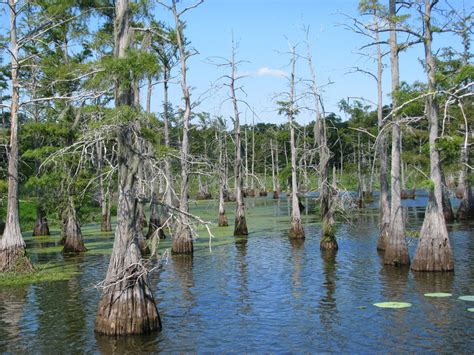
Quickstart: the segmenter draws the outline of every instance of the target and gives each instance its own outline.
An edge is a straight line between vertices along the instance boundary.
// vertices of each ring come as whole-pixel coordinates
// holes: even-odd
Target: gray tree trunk
[[[181,76],[180,81],[184,104],[184,110],[182,119],[183,125],[183,131],[182,135],[180,160],[181,166],[181,184],[179,206],[180,210],[186,213],[189,211],[188,199],[189,189],[189,176],[190,172],[189,161],[189,123],[191,115],[191,105],[189,88],[187,82],[187,67],[186,63],[188,55],[186,51],[182,36],[182,24],[176,6],[176,0],[172,0],[172,10],[175,23],[176,38],[179,51],[180,61],[180,72]],[[180,213],[178,217],[177,225],[173,236],[172,247],[172,253],[177,254],[193,254],[193,240],[188,217],[186,214]]]
[[[413,259],[412,270],[419,271],[454,271],[454,265],[450,243],[443,212],[443,197],[442,176],[440,162],[439,152],[436,147],[436,141],[438,137],[438,106],[435,95],[433,94],[428,96],[426,105],[429,124],[430,164],[431,168],[430,177],[434,185],[434,190],[430,193],[430,197],[424,220],[420,234],[420,239]],[[432,41],[431,12],[433,7],[436,3],[435,1],[425,0],[425,4],[423,17],[425,57],[428,80],[428,91],[432,93],[435,91],[435,76],[436,64],[432,52]]]
[[[37,217],[32,235],[35,236],[49,236],[50,234],[47,218],[46,213],[44,209],[38,201],[37,212]]]
[[[305,237],[305,233],[301,221],[301,217],[298,196],[297,171],[297,153],[294,122],[295,104],[295,79],[296,53],[293,46],[292,51],[290,82],[290,88],[287,112],[290,131],[291,166],[291,219],[290,224],[289,237],[293,239],[301,239]]]
[[[234,236],[248,235],[248,231],[245,214],[245,207],[243,195],[242,159],[242,146],[241,141],[240,118],[240,111],[239,111],[235,85],[237,78],[237,68],[235,58],[235,46],[232,42],[232,52],[230,64],[231,66],[231,71],[229,87],[234,111],[235,159],[234,171],[235,179],[235,189],[236,207],[234,229]]]
[[[383,102],[382,79],[383,70],[382,55],[380,43],[379,26],[378,22],[376,22],[377,62],[377,113],[379,132],[378,153],[380,161],[380,171],[379,176],[380,188],[379,211],[379,238],[377,244],[377,249],[383,251],[385,250],[390,226],[390,207],[388,195],[388,181],[387,177],[388,173],[386,146],[386,140],[387,134],[383,130]]]
[[[410,260],[405,238],[405,230],[401,200],[401,179],[400,170],[401,148],[401,139],[399,119],[395,113],[392,118],[392,151],[391,174],[391,205],[390,224],[388,236],[385,247],[384,259],[384,263],[397,266],[410,264]],[[396,99],[396,94],[399,88],[399,47],[397,41],[396,25],[395,20],[389,22],[390,28],[390,36],[389,40],[390,48],[391,70],[392,102],[393,110],[397,107],[398,103]],[[390,0],[389,6],[390,16],[393,20],[395,17],[396,0]]]
[[[73,196],[68,196],[68,206],[66,212],[65,234],[64,236],[65,238],[63,250],[64,253],[79,253],[87,251],[87,248],[85,247],[80,226],[73,198]]]

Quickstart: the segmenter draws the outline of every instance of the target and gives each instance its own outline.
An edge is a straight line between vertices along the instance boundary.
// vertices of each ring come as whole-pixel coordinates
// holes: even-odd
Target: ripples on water
[[[413,273],[408,270],[382,266],[380,257],[375,249],[377,237],[377,210],[371,209],[354,214],[350,224],[339,224],[337,236],[340,248],[337,254],[319,251],[320,227],[315,216],[305,216],[306,239],[304,243],[290,242],[287,237],[287,224],[279,222],[272,227],[251,233],[248,238],[237,238],[234,243],[213,248],[212,254],[208,249],[198,250],[193,257],[172,256],[164,269],[151,277],[164,328],[159,334],[114,339],[95,335],[93,329],[99,294],[92,286],[104,277],[109,256],[87,254],[67,259],[65,263],[76,263],[82,272],[66,281],[0,289],[0,351],[46,353],[121,352],[256,352],[389,351],[472,352],[474,348],[473,314],[465,310],[473,304],[458,300],[458,296],[474,293],[474,275],[470,263],[474,249],[473,224],[453,224],[448,226],[455,259],[456,273]],[[254,211],[249,211],[249,226],[254,212],[265,217],[284,216],[288,213],[286,200],[278,204],[270,199],[258,199]],[[423,220],[423,201],[404,201],[407,206],[407,227],[418,230]],[[382,301],[405,301],[414,304],[411,308],[396,310],[378,309],[371,304]],[[428,292],[450,292],[454,297],[443,299],[427,298],[422,295]],[[51,255],[35,255],[39,259],[50,258],[64,262],[60,253]],[[416,239],[409,247],[413,256]]]

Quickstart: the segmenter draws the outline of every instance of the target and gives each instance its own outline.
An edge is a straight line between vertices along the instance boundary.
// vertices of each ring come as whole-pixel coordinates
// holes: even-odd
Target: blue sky
[[[278,75],[281,71],[288,71],[289,56],[283,53],[288,50],[287,40],[294,43],[301,42],[299,48],[302,54],[306,54],[303,26],[311,26],[311,43],[314,63],[320,85],[332,81],[330,86],[325,87],[324,100],[327,111],[339,113],[337,103],[344,98],[361,96],[376,102],[376,85],[374,80],[362,74],[347,74],[351,67],[356,66],[375,71],[376,66],[374,62],[356,54],[359,47],[366,43],[366,39],[347,30],[340,25],[348,20],[342,14],[357,16],[358,0],[206,0],[199,7],[188,12],[185,16],[187,23],[186,35],[200,54],[189,60],[189,83],[193,88],[193,95],[197,97],[205,93],[224,72],[209,63],[209,58],[215,56],[230,57],[232,32],[239,45],[238,59],[248,61],[240,67],[240,71],[251,75],[241,81],[247,94],[244,98],[257,113],[256,122],[284,122],[285,118],[277,115],[275,102],[276,94],[287,90],[287,84],[284,78]],[[423,55],[422,46],[418,45],[414,48],[402,53],[400,67],[401,79],[410,82],[417,80],[424,80],[425,75],[418,59]],[[231,112],[230,103],[222,104],[228,94],[223,88],[204,101],[197,110],[228,116]],[[458,40],[447,34],[435,38],[434,44],[439,46],[456,43]],[[390,99],[387,94],[390,86],[389,67],[386,67],[384,75],[384,103],[389,103]],[[308,78],[306,63],[301,59],[297,66],[297,75]],[[161,99],[161,92],[158,88],[151,106],[158,110]],[[298,118],[302,124],[313,119],[309,112],[302,112]],[[243,119],[251,123],[252,116],[248,109],[242,106]],[[173,102],[178,105],[180,94],[177,84],[173,92]],[[462,0],[451,0],[452,5],[462,5]],[[190,0],[184,0],[182,4],[192,4]],[[165,14],[159,17],[168,18]]]

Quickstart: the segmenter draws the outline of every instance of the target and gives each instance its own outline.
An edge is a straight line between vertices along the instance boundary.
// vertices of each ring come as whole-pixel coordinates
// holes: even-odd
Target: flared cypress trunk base
[[[1,249],[0,250],[0,272],[8,272],[23,273],[35,271],[27,255],[25,248],[21,246],[13,246]]]
[[[280,194],[279,193],[278,191],[273,191],[273,199],[278,199]]]
[[[320,243],[320,250],[338,250],[338,244],[335,235],[335,228],[333,224],[329,223],[324,223],[323,226]]]
[[[236,217],[235,219],[234,236],[237,236],[248,235],[248,230],[246,220],[247,219],[243,216],[239,217]]]
[[[88,250],[85,246],[82,237],[77,235],[75,236],[68,236],[65,241],[63,249],[64,254],[65,253],[78,253],[85,252]]]
[[[48,223],[46,219],[44,219],[41,221],[37,220],[33,231],[33,236],[49,236],[50,234]]]
[[[291,225],[288,235],[290,239],[303,239],[305,238],[305,234],[304,229],[300,221],[295,221],[297,222],[292,222]]]
[[[385,223],[381,226],[380,231],[380,233],[379,238],[377,244],[377,250],[381,251],[385,251],[388,240],[389,234],[388,235],[389,229],[389,224]]]
[[[108,288],[104,292],[100,301],[95,323],[95,331],[100,334],[115,336],[123,335],[144,334],[162,330],[161,322],[155,302],[151,291],[146,280],[147,276],[143,275],[135,279],[131,278],[126,282],[122,282]]]
[[[454,271],[454,265],[450,243],[446,228],[443,214],[439,212],[429,204],[420,234],[420,238],[413,260],[411,267],[412,270],[417,271]]]
[[[225,213],[219,213],[218,222],[218,226],[221,227],[227,227],[228,225],[228,221]]]
[[[266,197],[268,194],[266,190],[262,190],[259,192],[259,196],[262,197]]]
[[[101,232],[108,232],[112,231],[112,229],[110,215],[104,214],[106,215],[102,215],[101,228]]]
[[[172,241],[172,254],[193,254],[193,241],[191,232],[188,227],[179,225],[177,229],[174,237]]]
[[[71,209],[68,213],[68,217],[64,232],[65,232],[65,238],[63,252],[66,253],[79,253],[87,251],[87,248],[85,247],[80,226],[78,221],[76,215],[75,211]]]
[[[388,241],[385,249],[383,262],[387,265],[400,266],[405,266],[410,265],[410,259],[406,245],[393,245]]]
[[[38,208],[37,214],[37,218],[35,224],[35,225],[32,236],[49,236],[50,234],[48,223],[44,210],[40,208]]]
[[[322,237],[320,243],[320,250],[331,250],[335,251],[338,250],[338,244],[335,238],[333,237]]]

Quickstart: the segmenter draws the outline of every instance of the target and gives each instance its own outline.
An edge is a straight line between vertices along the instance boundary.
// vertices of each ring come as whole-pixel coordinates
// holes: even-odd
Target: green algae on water
[[[64,281],[69,279],[73,276],[78,274],[77,265],[65,265],[43,264],[41,265],[35,265],[35,271],[27,273],[15,273],[13,272],[0,274],[0,286],[9,286],[33,284],[44,282]]]
[[[389,308],[394,309],[407,308],[412,306],[412,304],[407,302],[381,302],[377,303],[374,303],[373,305],[380,308]]]

